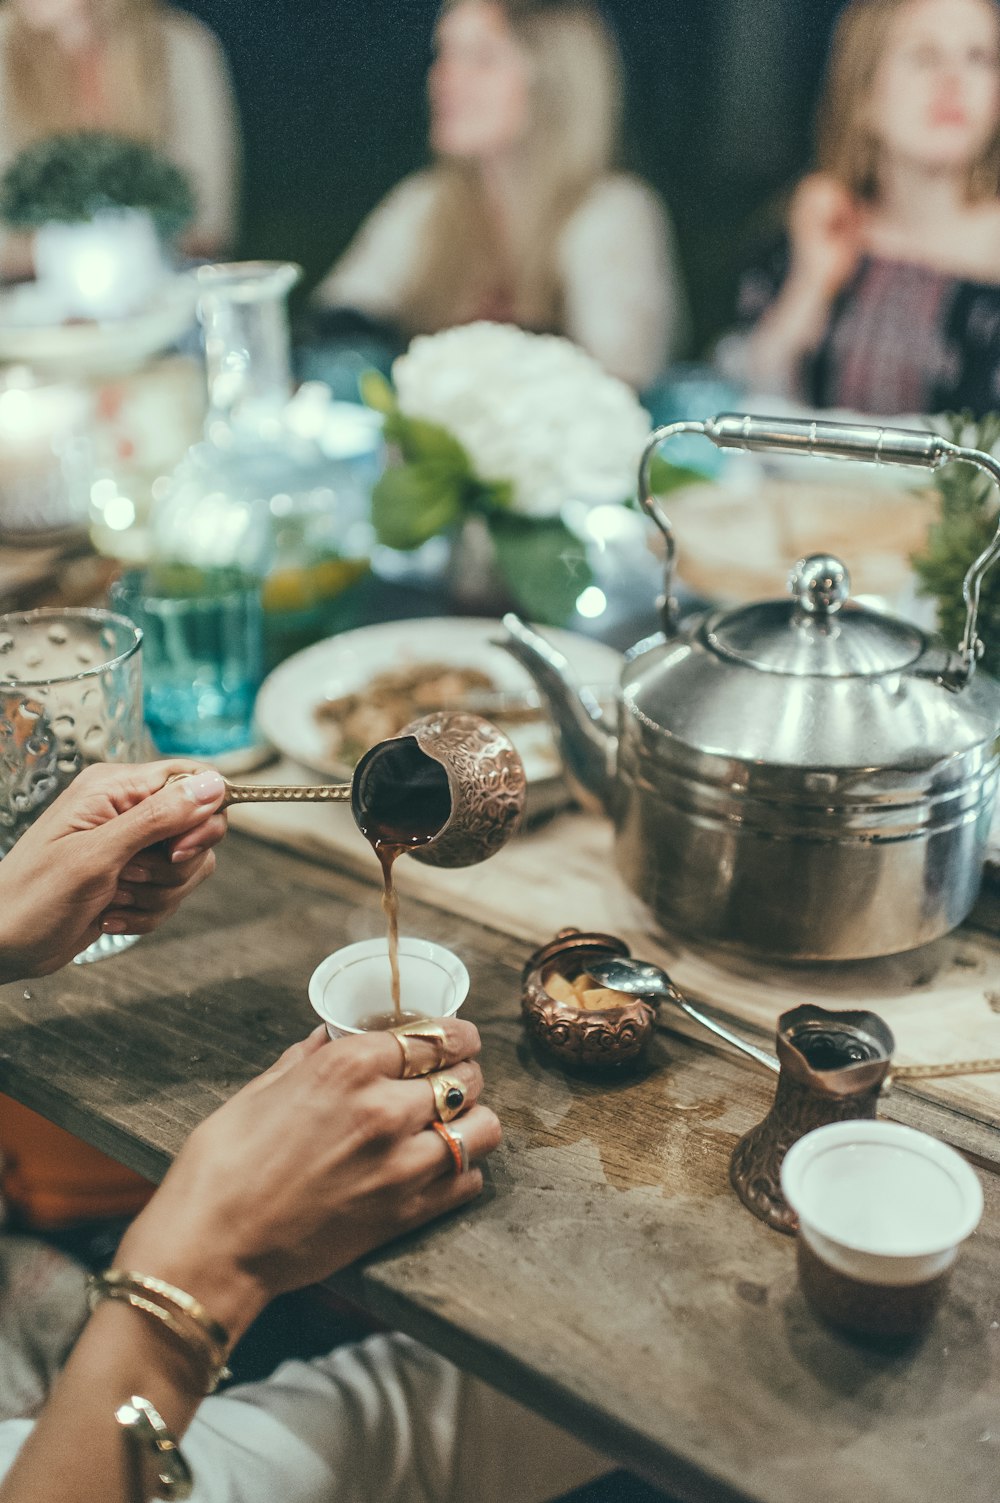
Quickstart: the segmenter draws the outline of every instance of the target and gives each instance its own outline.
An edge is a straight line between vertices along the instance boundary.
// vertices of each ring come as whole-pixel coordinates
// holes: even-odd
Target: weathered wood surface
[[[995,887],[988,888],[972,919],[953,934],[906,955],[836,966],[782,966],[732,955],[666,935],[616,874],[610,823],[572,811],[520,836],[491,861],[469,870],[439,870],[404,861],[396,866],[400,890],[537,945],[567,924],[623,935],[636,955],[664,964],[682,990],[772,1040],[776,1019],[784,1011],[807,1000],[831,1007],[868,1007],[878,1012],[894,1031],[898,1061],[926,1063],[1000,1057],[1000,898]],[[374,882],[378,872],[346,806],[286,805],[242,806],[232,812],[233,823],[253,834],[358,872]],[[1000,1127],[1000,1073],[923,1081],[907,1089],[991,1127]],[[308,781],[308,775],[287,760],[259,775],[264,782]],[[1000,1160],[1000,1137],[992,1138]]]
[[[727,1160],[736,1137],[765,1111],[774,1081],[724,1053],[662,1030],[641,1075],[608,1084],[568,1077],[531,1052],[518,1019],[519,976],[525,945],[407,897],[402,928],[450,944],[464,956],[474,981],[467,1012],[482,1028],[489,1099],[505,1120],[505,1144],[489,1163],[487,1193],[474,1207],[382,1253],[337,1282],[364,1305],[542,1410],[689,1503],[996,1503],[1000,1462],[1000,1183],[986,1173],[987,1217],[960,1262],[948,1301],[924,1342],[902,1354],[867,1350],[828,1333],[811,1318],[796,1287],[793,1243],[754,1221],[727,1188]],[[219,872],[169,928],[114,960],[0,991],[0,1087],[148,1174],[159,1176],[191,1127],[313,1022],[306,998],[307,976],[329,948],[380,931],[376,893],[361,881],[235,836],[224,849]],[[939,1109],[908,1099],[909,1119],[928,1126]]]

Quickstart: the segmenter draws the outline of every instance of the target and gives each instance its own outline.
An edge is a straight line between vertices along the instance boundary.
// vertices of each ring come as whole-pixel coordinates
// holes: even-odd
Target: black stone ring
[[[466,1103],[466,1090],[461,1081],[454,1076],[441,1072],[431,1074],[427,1078],[432,1088],[436,1115],[442,1123],[450,1122],[464,1110]]]

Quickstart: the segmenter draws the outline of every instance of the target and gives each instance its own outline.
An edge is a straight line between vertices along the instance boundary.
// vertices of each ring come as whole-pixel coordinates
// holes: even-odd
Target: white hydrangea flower
[[[627,385],[606,373],[594,359],[563,337],[528,333],[509,325],[480,322],[413,339],[408,351],[393,364],[393,377],[400,409],[406,416],[427,420],[448,430],[463,446],[478,478],[487,483],[508,482],[512,489],[512,510],[535,519],[556,516],[567,501],[595,505],[622,501],[634,494],[638,462],[650,429],[650,418]]]

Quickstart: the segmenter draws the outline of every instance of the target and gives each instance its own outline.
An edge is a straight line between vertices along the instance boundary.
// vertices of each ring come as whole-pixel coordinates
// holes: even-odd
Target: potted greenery
[[[128,315],[146,303],[165,274],[164,247],[193,219],[194,196],[186,175],[153,146],[106,133],[82,132],[51,137],[22,151],[0,180],[0,217],[11,228],[34,233],[35,272],[60,318],[104,318]]]
[[[940,518],[930,529],[925,549],[912,560],[921,593],[935,599],[939,629],[951,646],[960,640],[965,626],[966,608],[962,591],[964,577],[973,561],[984,551],[997,531],[999,516],[996,488],[989,477],[965,464],[946,466],[935,479],[940,499]],[[993,568],[983,578],[977,630],[984,645],[983,667],[995,676],[1000,676],[1000,570]],[[1000,414],[989,414],[976,424],[967,414],[947,416],[942,427],[946,437],[959,444],[995,453],[1000,442]]]

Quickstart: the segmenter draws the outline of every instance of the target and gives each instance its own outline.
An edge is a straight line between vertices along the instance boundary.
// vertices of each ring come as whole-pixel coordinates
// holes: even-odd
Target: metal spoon
[[[690,1004],[677,989],[666,972],[654,964],[623,957],[610,957],[587,965],[587,974],[606,988],[644,997],[668,1000],[678,1007],[695,1022],[769,1070],[777,1074],[781,1067],[774,1056],[743,1039]]]

